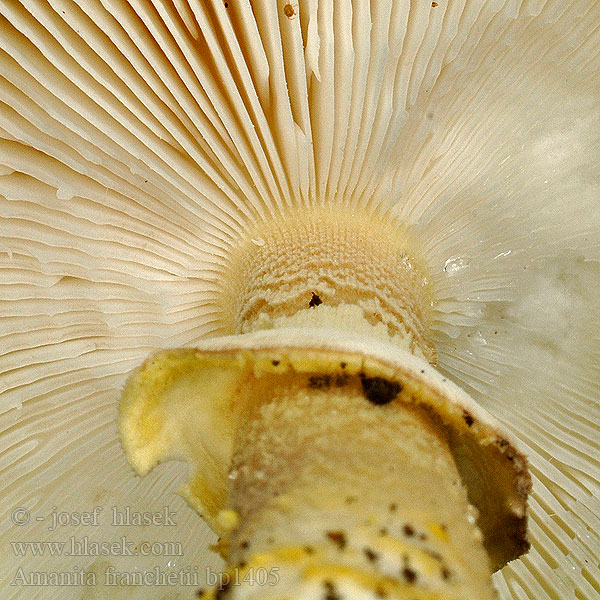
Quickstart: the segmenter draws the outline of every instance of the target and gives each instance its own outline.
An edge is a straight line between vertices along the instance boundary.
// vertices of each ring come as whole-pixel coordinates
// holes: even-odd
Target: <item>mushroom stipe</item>
[[[165,351],[154,356],[132,376],[126,388],[121,409],[123,443],[130,460],[141,475],[169,456],[188,456],[191,477],[181,492],[224,539],[219,548],[232,563],[280,565],[286,579],[310,556],[315,569],[325,558],[316,539],[307,533],[298,540],[297,550],[282,550],[293,541],[282,538],[277,515],[286,515],[281,527],[287,527],[287,519],[302,519],[304,501],[314,505],[322,492],[310,491],[305,501],[292,476],[296,469],[305,469],[309,463],[293,464],[302,454],[312,450],[306,441],[297,448],[281,429],[290,415],[298,410],[297,431],[306,426],[301,411],[327,411],[313,421],[318,430],[330,419],[332,424],[352,406],[368,421],[381,421],[371,445],[388,444],[387,451],[395,452],[383,434],[387,423],[416,416],[440,432],[458,470],[455,479],[463,480],[483,544],[495,569],[526,550],[526,498],[530,483],[523,455],[504,433],[499,437],[496,422],[463,392],[417,358],[393,345],[349,334],[330,336],[326,330],[286,330],[286,342],[281,344],[279,330],[266,330],[239,336],[208,340],[196,348]],[[388,496],[383,513],[401,521],[351,521],[360,514],[367,492],[348,493],[342,471],[332,471],[345,492],[318,501],[332,506],[324,511],[342,511],[349,528],[324,528],[323,535],[351,564],[355,545],[364,562],[359,568],[363,578],[369,565],[384,569],[389,551],[411,559],[398,573],[405,584],[418,589],[435,570],[440,581],[457,582],[462,578],[443,576],[457,568],[444,546],[451,537],[446,522],[430,523],[420,515],[408,522],[405,502]],[[290,459],[289,474],[275,469],[282,435],[288,440]],[[323,468],[334,469],[343,447],[332,445]],[[352,435],[369,437],[369,426]],[[370,451],[361,441],[353,452]],[[349,399],[362,397],[363,410]],[[225,523],[238,524],[239,529],[223,528]],[[202,420],[185,418],[190,414],[202,415]],[[258,535],[264,526],[266,546]],[[202,444],[188,445],[193,439],[202,439]],[[228,475],[231,468],[237,473],[233,481]],[[350,477],[354,467],[345,462]],[[414,561],[431,566],[416,568]],[[273,437],[274,446],[262,441]],[[224,515],[237,510],[235,518]],[[325,441],[314,440],[315,448]]]

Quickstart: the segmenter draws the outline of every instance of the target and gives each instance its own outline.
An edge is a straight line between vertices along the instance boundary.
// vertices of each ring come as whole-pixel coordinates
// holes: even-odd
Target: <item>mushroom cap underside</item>
[[[479,513],[478,522],[493,568],[498,569],[527,550],[526,531],[526,502],[531,483],[525,458],[508,432],[470,397],[423,360],[391,344],[338,331],[302,329],[260,331],[242,336],[231,336],[209,339],[195,347],[162,351],[149,358],[129,379],[122,398],[120,423],[122,443],[131,464],[138,474],[144,475],[160,462],[170,459],[187,460],[190,464],[189,478],[181,493],[218,533],[220,528],[215,518],[227,503],[227,484],[237,424],[244,413],[240,393],[252,379],[282,377],[303,378],[307,386],[323,386],[331,384],[340,378],[359,377],[367,400],[379,405],[394,401],[416,403],[430,414],[443,430],[468,493],[469,500]]]

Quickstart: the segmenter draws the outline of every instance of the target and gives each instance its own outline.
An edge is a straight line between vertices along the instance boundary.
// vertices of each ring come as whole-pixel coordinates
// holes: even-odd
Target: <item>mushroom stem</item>
[[[222,304],[231,333],[249,333],[260,329],[307,328],[324,328],[348,331],[390,341],[433,364],[437,361],[435,348],[429,337],[428,323],[431,300],[425,266],[415,259],[417,243],[406,226],[376,215],[354,215],[341,207],[295,212],[289,212],[284,217],[261,225],[233,254],[228,275],[224,279]]]
[[[377,404],[369,400],[364,379],[349,376],[335,381],[313,379],[309,385],[257,381],[246,394],[263,399],[258,405],[255,400],[237,434],[229,480],[229,505],[218,518],[225,528],[228,521],[233,529],[224,535],[223,545],[228,547],[229,563],[238,586],[228,586],[228,597],[246,597],[245,585],[265,584],[257,597],[338,598],[363,597],[426,598],[476,598],[482,600],[494,597],[489,561],[467,495],[447,443],[433,417],[420,407],[396,402]]]

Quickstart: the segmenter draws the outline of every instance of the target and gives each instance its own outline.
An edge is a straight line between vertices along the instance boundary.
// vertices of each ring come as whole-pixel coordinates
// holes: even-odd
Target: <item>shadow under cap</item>
[[[123,445],[130,462],[138,474],[143,475],[160,462],[169,459],[186,459],[190,464],[189,480],[181,491],[188,501],[219,534],[217,515],[227,503],[227,481],[236,429],[244,413],[238,394],[253,379],[280,377],[302,378],[308,387],[318,380],[326,386],[329,377],[344,376],[361,378],[367,401],[382,404],[393,402],[415,403],[430,414],[443,430],[468,493],[469,502],[478,510],[478,524],[493,568],[497,570],[526,551],[527,496],[531,488],[526,459],[509,433],[471,398],[423,360],[391,344],[346,333],[321,329],[261,330],[251,334],[210,339],[195,348],[162,351],[153,356],[130,377],[123,396],[120,423]]]

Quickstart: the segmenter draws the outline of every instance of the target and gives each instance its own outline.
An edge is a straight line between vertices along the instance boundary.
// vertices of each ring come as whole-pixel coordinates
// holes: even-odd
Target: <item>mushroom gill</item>
[[[190,597],[222,563],[207,547],[216,537],[173,491],[187,480],[180,464],[162,464],[144,478],[132,476],[117,435],[117,404],[129,373],[152,354],[170,347],[204,348],[240,368],[277,376],[271,369],[335,378],[332,358],[317,374],[302,346],[319,339],[323,353],[377,358],[363,375],[417,387],[421,374],[412,361],[431,361],[425,376],[446,378],[460,386],[447,414],[446,442],[462,438],[451,417],[468,400],[482,432],[490,422],[527,455],[533,486],[529,501],[529,553],[492,576],[501,599],[592,600],[600,591],[598,388],[600,356],[600,182],[597,165],[600,149],[600,3],[587,0],[448,0],[431,3],[403,0],[199,1],[9,0],[0,3],[0,367],[2,496],[0,594],[4,598],[157,597]],[[280,278],[280,243],[302,244],[310,233],[329,239],[310,275],[275,292],[270,282]],[[373,259],[360,274],[358,288],[338,269],[341,227],[355,268],[357,255]],[[121,545],[132,552],[72,553],[24,542],[77,544],[84,541]],[[129,512],[168,515],[174,524],[128,528],[118,518]],[[282,326],[296,329],[277,365],[263,366]],[[235,334],[270,343],[254,349],[230,346]],[[347,383],[349,404],[362,389],[359,368]],[[261,422],[254,412],[243,439],[261,435]],[[327,578],[316,592],[333,599],[341,591]],[[314,408],[341,387],[313,390]],[[367,565],[384,550],[368,546],[361,558]],[[325,541],[333,551],[342,541],[336,528]],[[334,313],[339,339],[327,334]],[[315,253],[306,244],[303,257],[310,265]],[[435,400],[433,382],[421,402]],[[442,418],[429,412],[417,418],[435,422]],[[232,525],[227,511],[216,526]],[[406,565],[405,584],[415,570]],[[294,311],[281,308],[291,297]],[[134,573],[149,573],[140,584]]]

